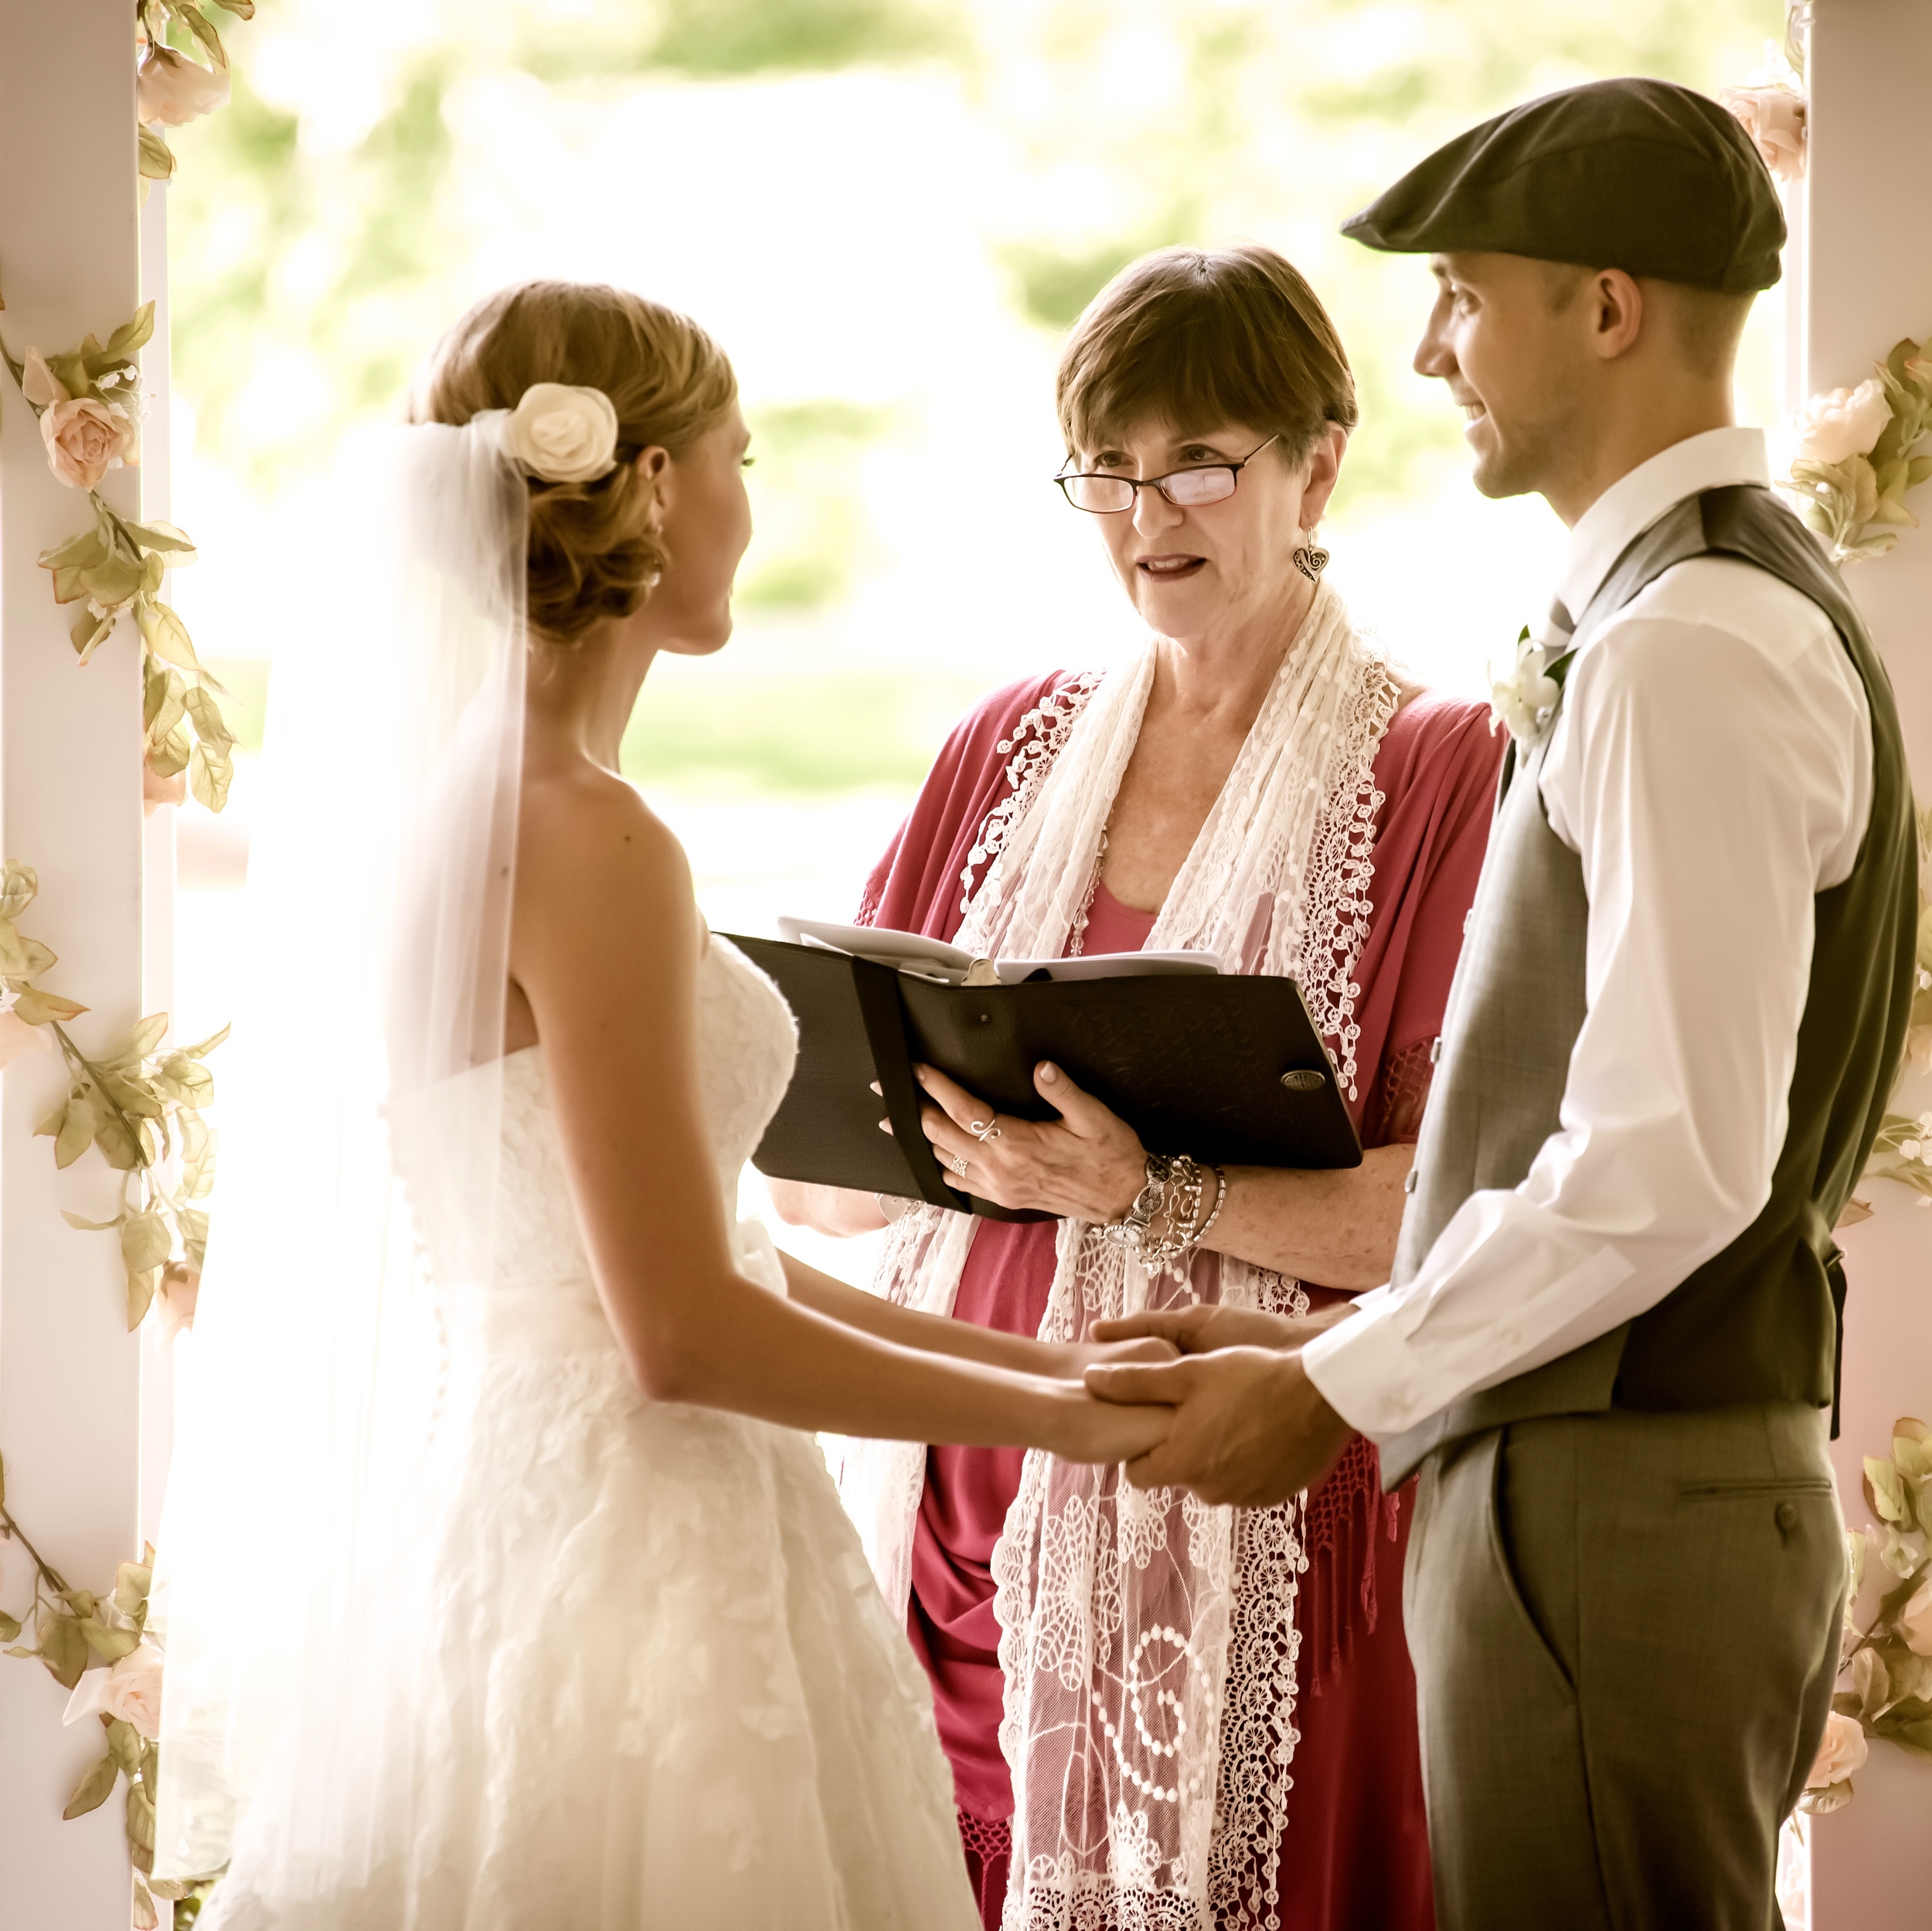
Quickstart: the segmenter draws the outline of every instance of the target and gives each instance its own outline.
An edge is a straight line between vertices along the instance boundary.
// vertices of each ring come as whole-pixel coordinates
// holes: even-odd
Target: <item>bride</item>
[[[687,319],[616,289],[541,282],[485,300],[440,345],[386,464],[393,491],[365,478],[361,529],[390,551],[388,589],[299,658],[325,681],[286,694],[285,796],[257,838],[260,1009],[190,1360],[160,1561],[166,1666],[155,1877],[178,1882],[226,1867],[202,1924],[227,1927],[975,1926],[926,1681],[877,1591],[808,1430],[961,1444],[1041,1446],[1069,1460],[1117,1462],[1162,1437],[1170,1413],[1095,1403],[1071,1377],[1099,1350],[1053,1347],[889,1306],[779,1255],[761,1228],[732,1219],[732,1190],[791,1074],[796,1032],[776,988],[700,918],[679,842],[617,773],[620,739],[655,656],[715,651],[730,634],[730,583],[751,529],[741,472],[749,440],[726,357]]]

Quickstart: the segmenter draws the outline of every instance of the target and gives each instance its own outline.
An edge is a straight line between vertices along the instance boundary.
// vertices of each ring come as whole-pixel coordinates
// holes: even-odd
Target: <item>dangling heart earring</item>
[[[1330,561],[1330,552],[1325,549],[1315,546],[1311,540],[1299,546],[1292,552],[1292,559],[1298,569],[1310,582],[1316,582]]]

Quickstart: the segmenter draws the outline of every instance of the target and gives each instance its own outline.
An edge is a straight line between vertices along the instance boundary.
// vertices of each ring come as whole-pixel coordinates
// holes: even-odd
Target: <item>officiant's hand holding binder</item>
[[[1205,956],[986,963],[915,935],[785,922],[805,943],[724,935],[776,981],[798,1020],[801,1048],[795,1075],[752,1161],[767,1176],[912,1198],[1009,1221],[1048,1217],[1000,1207],[951,1185],[922,1130],[916,1064],[935,1066],[1000,1113],[1036,1121],[1057,1117],[1035,1090],[1034,1068],[1048,1059],[1132,1126],[1149,1151],[1189,1154],[1205,1164],[1338,1168],[1360,1164],[1362,1147],[1298,986],[1288,978],[1222,975]],[[869,958],[838,947],[830,935],[872,952]],[[879,1130],[882,1100],[892,1134]]]

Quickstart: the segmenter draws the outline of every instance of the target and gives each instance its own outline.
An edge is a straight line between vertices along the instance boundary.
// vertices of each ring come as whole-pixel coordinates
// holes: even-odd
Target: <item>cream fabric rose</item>
[[[127,1722],[150,1742],[158,1739],[163,1665],[159,1651],[145,1641],[107,1670],[90,1670],[81,1676],[65,1710],[63,1721],[70,1724],[90,1715],[105,1715]]]
[[[1883,385],[1875,376],[1849,389],[1838,388],[1811,397],[1801,410],[1796,423],[1795,459],[1832,465],[1843,463],[1853,456],[1869,454],[1891,420],[1891,408]]]
[[[529,474],[551,482],[584,482],[606,475],[614,467],[619,423],[614,407],[606,394],[595,389],[543,382],[529,387],[503,426],[504,447]]]
[[[226,70],[210,70],[165,47],[151,47],[139,70],[138,87],[138,117],[141,122],[174,127],[182,126],[223,106],[230,97],[230,78]]]
[[[1917,1655],[1932,1657],[1932,1579],[1927,1579],[1914,1593],[1898,1614],[1899,1626],[1907,1647]]]
[[[57,479],[69,486],[92,491],[109,470],[138,461],[134,426],[124,410],[90,396],[56,401],[42,413],[39,426],[51,469]]]
[[[1855,1718],[1834,1711],[1828,1717],[1819,1750],[1807,1781],[1808,1789],[1823,1789],[1845,1780],[1864,1764],[1869,1753],[1869,1744],[1860,1722]]]
[[[1752,138],[1770,172],[1780,180],[1795,182],[1803,178],[1806,163],[1807,106],[1804,97],[1787,87],[1724,88],[1718,96],[1723,105],[1739,120]]]

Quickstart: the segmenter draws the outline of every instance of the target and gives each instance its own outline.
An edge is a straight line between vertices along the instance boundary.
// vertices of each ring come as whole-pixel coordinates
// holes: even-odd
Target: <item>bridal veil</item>
[[[433,1615],[424,1536],[440,1487],[435,1430],[445,1362],[437,1292],[419,1260],[418,1221],[462,1219],[464,1262],[488,1270],[502,1140],[503,1031],[522,738],[527,499],[523,478],[501,452],[498,411],[458,428],[435,424],[389,430],[354,452],[338,589],[322,610],[293,612],[277,661],[249,882],[249,974],[223,1107],[222,1168],[196,1327],[178,1350],[177,1442],[158,1552],[157,1620],[165,1649],[156,1875],[190,1878],[221,1869],[253,1795],[274,1788],[260,1814],[290,1894],[325,1896],[357,1885],[380,1838],[366,1766],[399,1722],[389,1698]],[[457,1074],[469,1076],[464,1107],[435,1109],[436,1133],[411,1131],[422,1096]]]

